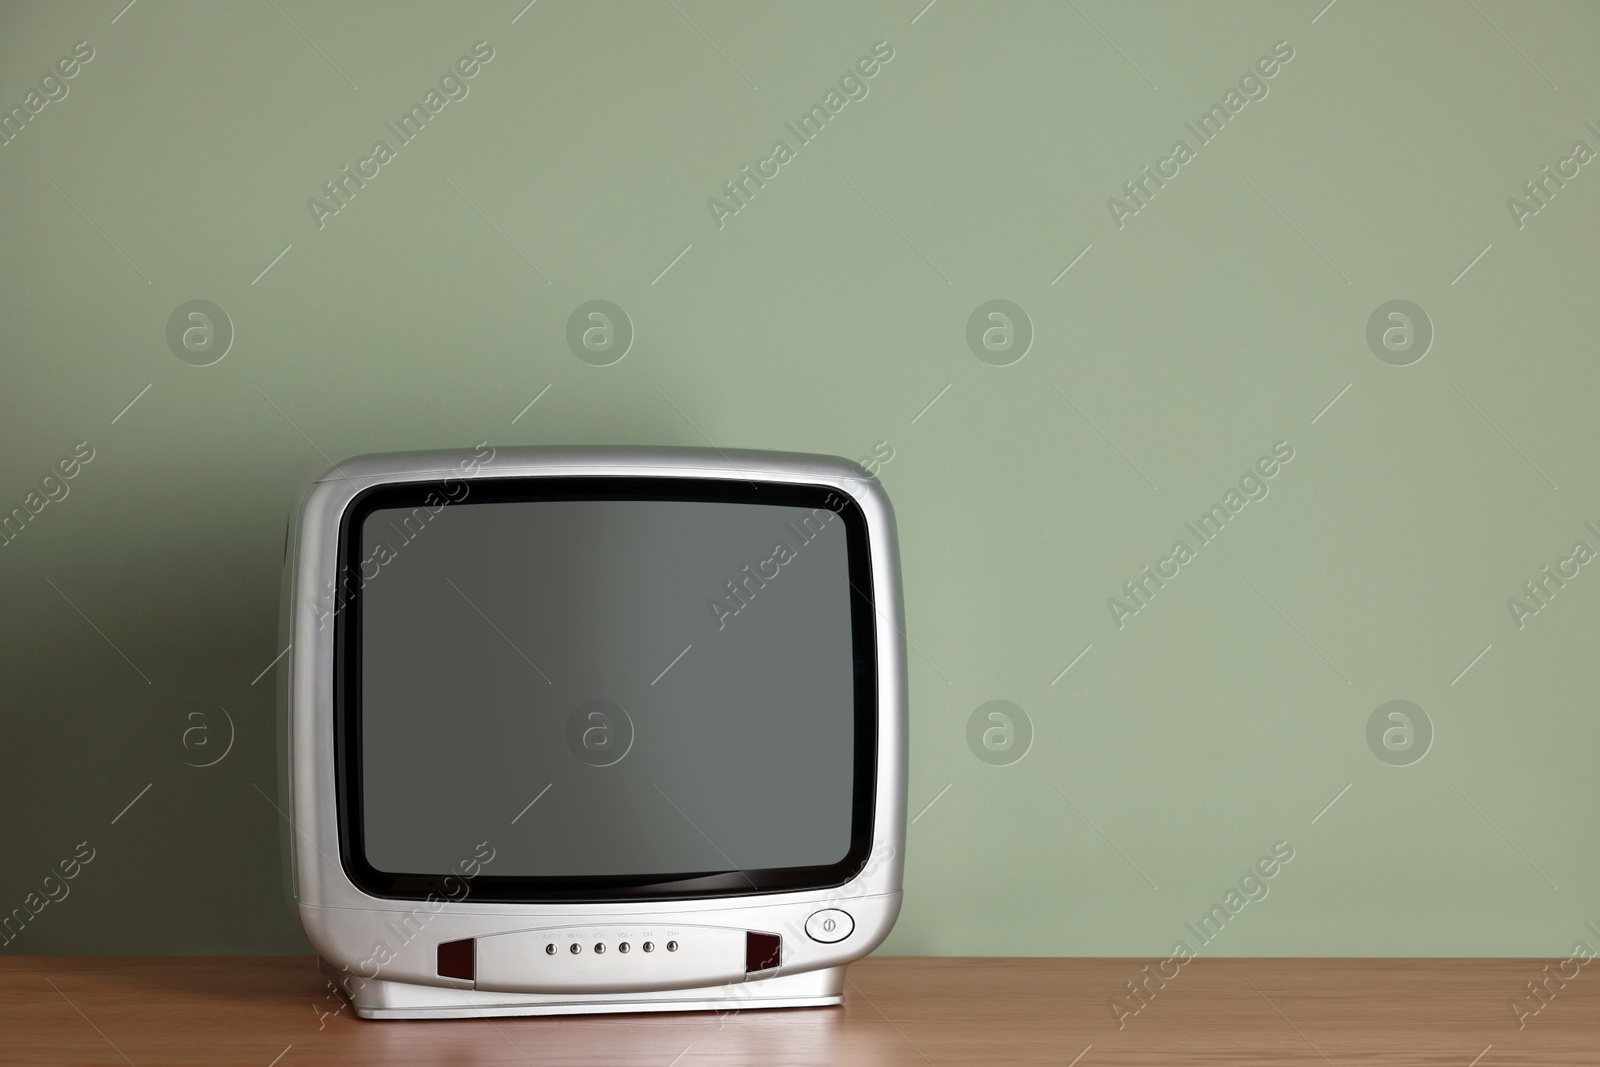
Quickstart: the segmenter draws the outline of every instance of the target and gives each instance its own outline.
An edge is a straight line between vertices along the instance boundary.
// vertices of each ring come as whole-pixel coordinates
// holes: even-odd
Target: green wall
[[[898,953],[1163,955],[1279,841],[1294,852],[1204,954],[1565,955],[1600,913],[1595,634],[1600,578],[1572,549],[1600,550],[1596,428],[1600,167],[1572,156],[1600,148],[1593,5],[1469,3],[936,4],[524,3],[94,3],[0,7],[0,106],[17,108],[79,40],[94,52],[1,150],[0,508],[46,502],[2,548],[0,912],[22,906],[84,841],[94,856],[3,952],[293,952],[305,947],[279,892],[271,693],[283,520],[303,481],[350,453],[472,444],[654,443],[874,454],[901,521],[911,666],[912,731],[906,909],[887,949]],[[594,298],[622,306],[636,334],[625,359],[599,368],[568,349],[567,319]],[[480,42],[493,54],[408,144],[386,130]],[[808,144],[788,130],[880,41],[892,55]],[[198,354],[168,342],[168,320],[194,299],[223,308],[233,340]],[[395,152],[336,214],[307,206],[382,138]],[[736,214],[707,204],[782,139],[793,154]],[[1021,307],[1008,350],[969,347],[968,318],[996,298]],[[1522,585],[1565,562],[1571,577],[1534,613]],[[1547,166],[1577,171],[1540,206],[1522,188]],[[1148,564],[1169,574],[1142,607],[1122,590]],[[1147,165],[1170,175],[1141,205],[1122,190]],[[1185,527],[1216,504],[1230,517],[1207,544]],[[1228,121],[1208,144],[1189,130],[1216,103]],[[1008,747],[992,699],[1022,708]],[[41,483],[82,442],[93,458]]]

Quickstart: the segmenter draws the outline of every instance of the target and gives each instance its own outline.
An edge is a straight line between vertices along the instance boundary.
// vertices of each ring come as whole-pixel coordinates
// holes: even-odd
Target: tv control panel
[[[702,926],[645,927],[620,925],[524,930],[440,943],[436,949],[439,976],[473,983],[475,989],[509,992],[557,992],[659,990],[726,984],[766,975],[782,966],[782,937],[777,933]]]

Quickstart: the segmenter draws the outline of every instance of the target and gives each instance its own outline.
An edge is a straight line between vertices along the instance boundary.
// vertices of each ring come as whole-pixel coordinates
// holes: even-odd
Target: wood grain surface
[[[477,1065],[622,1064],[643,1067],[779,1064],[1173,1065],[1420,1065],[1447,1067],[1600,1064],[1600,973],[1548,979],[1540,1011],[1525,983],[1556,973],[1554,961],[1415,959],[1211,959],[1193,961],[1162,988],[1152,981],[1140,1012],[1118,1019],[1112,997],[1137,1007],[1123,983],[1143,977],[1146,960],[1011,958],[1007,959],[876,957],[851,966],[844,1007],[760,1012],[412,1022],[363,1022],[330,998],[312,959],[293,957],[18,957],[0,959],[0,1064],[301,1066],[311,1064],[432,1064]]]

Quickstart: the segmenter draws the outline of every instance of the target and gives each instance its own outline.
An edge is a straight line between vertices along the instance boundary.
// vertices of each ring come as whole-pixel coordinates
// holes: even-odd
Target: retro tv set
[[[363,1019],[819,1006],[841,1003],[845,966],[882,942],[899,913],[905,816],[906,678],[894,519],[882,487],[858,465],[826,456],[707,449],[505,448],[363,456],[341,463],[307,488],[292,516],[286,546],[279,691],[286,868],[298,917],[331,983]]]

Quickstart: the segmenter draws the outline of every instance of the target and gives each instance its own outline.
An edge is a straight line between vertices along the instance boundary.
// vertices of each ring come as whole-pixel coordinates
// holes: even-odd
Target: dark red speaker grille
[[[781,958],[781,939],[779,935],[751,931],[747,931],[746,950],[746,974],[772,969],[779,966]]]
[[[475,976],[475,940],[470,938],[439,944],[437,948],[437,973],[442,976],[472,981]]]

